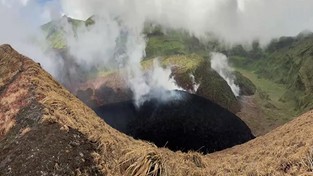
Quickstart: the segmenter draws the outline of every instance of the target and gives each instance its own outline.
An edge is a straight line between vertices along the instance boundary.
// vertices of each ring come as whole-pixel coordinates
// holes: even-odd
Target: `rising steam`
[[[189,76],[191,79],[191,81],[193,89],[189,91],[191,92],[189,93],[196,93],[199,87],[200,87],[200,83],[197,83],[195,79],[195,76],[193,74],[189,74]]]
[[[145,21],[133,23],[129,23],[128,19],[131,14],[127,14],[124,16],[115,16],[113,12],[100,10],[97,14],[95,10],[93,20],[95,20],[95,24],[90,26],[82,26],[77,31],[73,31],[70,27],[66,39],[70,53],[85,70],[89,71],[90,68],[103,69],[104,66],[106,69],[115,71],[119,70],[124,73],[124,77],[129,87],[133,92],[135,104],[139,106],[145,101],[151,98],[156,98],[163,100],[172,97],[167,94],[168,90],[174,90],[179,88],[175,84],[173,79],[170,80],[171,70],[162,68],[156,61],[151,70],[145,71],[141,68],[141,62],[145,55],[146,40],[144,35],[142,34]]]
[[[52,13],[54,6],[53,2],[45,5],[46,6],[40,6],[36,2],[32,1],[22,0],[2,0],[0,3],[0,19],[1,23],[0,30],[0,44],[8,43],[13,46],[16,50],[40,63],[49,73],[55,76],[58,71],[59,61],[54,53],[47,51],[48,45],[46,42],[45,37],[40,28],[40,25],[45,22],[50,20],[53,13]]]
[[[239,96],[240,90],[239,86],[235,84],[235,77],[233,73],[233,69],[229,66],[228,62],[228,58],[223,54],[219,53],[213,53],[215,52],[211,53],[211,68],[215,70],[227,83],[230,87],[233,93],[236,97]]]
[[[175,92],[169,91],[170,90],[182,90],[182,88],[178,87],[175,80],[171,76],[172,73],[170,68],[162,68],[159,63],[159,61],[155,58],[153,65],[153,67],[146,71],[142,71],[138,68],[130,70],[129,84],[134,93],[135,105],[139,106],[146,101],[152,98],[157,99],[161,101],[166,101],[174,98],[178,98]]]

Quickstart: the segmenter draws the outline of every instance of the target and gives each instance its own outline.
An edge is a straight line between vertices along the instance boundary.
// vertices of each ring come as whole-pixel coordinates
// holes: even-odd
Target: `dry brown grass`
[[[166,176],[167,174],[167,170],[165,167],[163,159],[160,154],[156,149],[152,149],[142,150],[143,149],[139,148],[131,150],[125,154],[120,163],[122,169],[122,173],[124,172],[125,175],[140,176],[157,176],[162,175]]]
[[[98,147],[98,151],[92,155],[98,166],[105,175],[162,175],[175,176],[196,175],[200,176],[215,175],[297,175],[306,175],[312,173],[312,153],[308,152],[313,147],[313,111],[307,113],[263,136],[261,136],[247,143],[222,151],[206,155],[195,152],[184,153],[180,152],[173,152],[165,148],[158,148],[144,141],[136,140],[117,131],[102,121],[94,112],[66,90],[59,84],[48,74],[41,69],[39,65],[28,59],[23,58],[26,70],[21,73],[20,80],[9,83],[13,86],[19,87],[19,89],[34,88],[33,95],[28,94],[21,96],[16,96],[15,99],[21,101],[10,101],[9,105],[0,104],[0,117],[5,118],[14,119],[16,112],[7,113],[3,107],[15,107],[18,109],[25,105],[22,100],[27,100],[34,97],[44,108],[44,118],[40,121],[43,123],[58,123],[62,126],[60,130],[66,131],[70,128],[76,129],[87,137],[91,142],[96,143]],[[7,62],[8,57],[4,57],[0,54],[0,59],[1,67],[10,67]],[[6,76],[0,75],[1,81],[8,85],[9,81],[3,81]],[[0,92],[0,96],[4,96],[5,92]],[[3,49],[0,48],[0,53]]]
[[[307,156],[304,157],[302,161],[302,163],[305,167],[307,171],[312,173],[313,175],[313,149],[310,149],[307,155]]]
[[[22,107],[27,104],[27,99],[25,99],[28,93],[29,82],[23,78],[19,73],[25,69],[23,65],[23,58],[19,53],[13,52],[10,46],[5,45],[0,48],[0,90],[0,138],[8,132],[15,124],[14,118]],[[10,83],[15,82],[14,85]]]
[[[0,121],[0,137],[6,134],[15,124],[15,120],[10,119],[6,118],[5,119],[4,121]]]

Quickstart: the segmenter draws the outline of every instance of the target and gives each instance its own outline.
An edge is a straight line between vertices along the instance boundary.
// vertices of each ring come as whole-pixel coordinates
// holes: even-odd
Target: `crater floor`
[[[175,94],[175,98],[165,101],[154,99],[147,101],[138,108],[130,101],[123,102],[109,105],[101,106],[94,109],[97,114],[113,127],[126,134],[138,139],[146,140],[154,143],[160,147],[167,147],[172,150],[190,151],[188,150],[199,151],[205,153],[209,153],[225,149],[248,141],[254,138],[248,126],[238,117],[232,113],[207,99],[181,91],[167,92],[172,95]]]

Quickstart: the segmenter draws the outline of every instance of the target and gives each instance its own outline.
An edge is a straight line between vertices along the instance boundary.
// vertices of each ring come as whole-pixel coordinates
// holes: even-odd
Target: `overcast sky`
[[[151,20],[169,27],[185,29],[196,35],[200,36],[209,32],[215,33],[224,40],[231,42],[241,42],[259,39],[265,43],[274,37],[296,35],[301,31],[313,29],[313,0],[0,0],[0,10],[7,9],[13,10],[16,16],[30,23],[38,26],[64,14],[74,18],[85,19],[92,15],[108,11],[109,15],[122,16],[126,14],[129,16],[129,23],[134,23],[141,20]]]

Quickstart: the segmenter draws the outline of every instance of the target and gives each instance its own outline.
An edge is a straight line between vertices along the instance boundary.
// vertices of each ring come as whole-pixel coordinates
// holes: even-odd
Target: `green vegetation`
[[[291,101],[287,101],[285,102],[281,101],[281,97],[289,90],[284,85],[276,83],[268,79],[263,78],[259,77],[254,73],[248,70],[241,69],[237,69],[239,72],[251,80],[256,86],[256,98],[257,102],[262,109],[265,114],[266,118],[273,121],[280,121],[279,123],[285,122],[291,120],[296,114],[294,103]]]
[[[196,94],[207,98],[227,109],[228,109],[234,113],[238,112],[240,109],[240,105],[230,88],[224,79],[215,71],[210,67],[210,62],[207,60],[199,66],[195,72],[196,81],[201,83],[196,93]]]
[[[238,46],[230,52],[231,54],[231,61],[236,67],[238,71],[248,78],[257,86],[258,100],[264,109],[270,109],[267,113],[267,117],[281,120],[282,119],[289,120],[293,117],[308,110],[313,108],[313,104],[312,100],[313,96],[313,34],[300,34],[296,37],[283,37],[273,40],[266,49],[263,49],[260,58],[254,58],[249,56],[249,51],[241,51]]]
[[[205,59],[202,57],[196,54],[191,54],[189,55],[174,55],[161,57],[159,58],[160,64],[161,66],[166,67],[170,65],[175,66],[177,66],[178,72],[189,72],[189,73],[195,70]],[[144,69],[150,68],[153,64],[154,59],[147,59],[141,62]]]
[[[239,86],[240,88],[240,95],[254,95],[256,91],[256,87],[254,83],[248,78],[241,73],[241,72],[236,71],[234,72],[235,76],[235,84]]]
[[[151,36],[148,40],[146,51],[147,56],[150,57],[154,57],[159,56],[164,54],[168,55],[179,54],[186,54],[186,46],[185,46],[183,41],[178,39],[169,38],[169,37],[164,35],[162,36]]]
[[[179,54],[190,54],[195,53],[205,58],[209,58],[209,53],[219,47],[219,43],[215,40],[209,41],[204,42],[193,36],[187,32],[182,30],[175,30],[163,29],[159,26],[152,26],[147,23],[145,28],[144,33],[147,37],[148,42],[147,43],[146,52],[147,58],[155,57],[160,56],[167,56]]]
[[[67,43],[65,38],[66,33],[64,28],[67,27],[67,24],[70,24],[74,33],[76,33],[77,29],[81,26],[86,25],[86,26],[92,24],[93,21],[92,18],[87,19],[86,21],[74,19],[71,18],[66,16],[63,16],[61,19],[52,21],[48,23],[43,25],[41,28],[46,34],[47,41],[48,41],[51,47],[51,48],[58,49],[63,49],[67,47]]]

